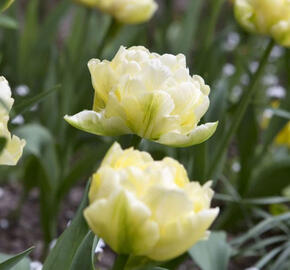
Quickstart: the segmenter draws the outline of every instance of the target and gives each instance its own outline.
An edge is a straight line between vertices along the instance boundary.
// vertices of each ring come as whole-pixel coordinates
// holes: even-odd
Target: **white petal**
[[[163,144],[175,147],[185,147],[190,146],[201,143],[205,141],[213,135],[217,127],[218,123],[219,122],[216,122],[212,123],[208,123],[198,126],[197,127],[193,129],[193,131],[188,134],[181,134],[176,132],[172,132],[162,135],[159,140],[156,140],[157,143]]]

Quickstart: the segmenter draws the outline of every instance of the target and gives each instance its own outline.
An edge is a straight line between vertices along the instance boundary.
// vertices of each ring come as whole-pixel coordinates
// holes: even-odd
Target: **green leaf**
[[[198,22],[201,14],[201,10],[204,3],[205,2],[200,0],[196,0],[194,1],[190,1],[187,8],[186,12],[183,18],[182,27],[179,39],[183,41],[179,43],[178,52],[181,53],[188,55],[188,54],[192,48],[194,39],[198,26]]]
[[[12,268],[15,266],[27,256],[34,248],[35,247],[32,247],[16,255],[5,260],[0,263],[0,270],[7,270],[11,269],[12,270],[16,270],[16,268]]]
[[[24,257],[22,260],[11,268],[9,269],[12,270],[31,270],[30,267],[30,259],[28,257]],[[13,257],[13,256],[5,254],[0,253],[0,262],[2,262],[12,257]]]
[[[25,15],[25,23],[23,29],[21,33],[20,40],[18,40],[19,54],[18,59],[17,57],[20,80],[25,80],[31,76],[32,66],[36,63],[30,59],[35,58],[33,45],[36,39],[39,27],[39,6],[40,0],[31,0],[27,2],[27,7],[24,13]]]
[[[70,270],[75,256],[78,250],[78,249],[88,232],[88,226],[83,216],[83,209],[87,206],[88,202],[88,196],[87,198],[88,190],[91,182],[88,182],[82,201],[75,217],[68,228],[64,232],[59,238],[55,246],[50,253],[46,259],[44,263],[43,270]]]
[[[232,252],[232,248],[226,241],[226,233],[222,232],[211,232],[209,239],[205,241],[201,241],[192,247],[189,251],[189,253],[192,258],[202,270],[227,270],[228,268],[229,260]]]
[[[61,85],[57,85],[52,88],[48,90],[42,92],[34,96],[23,101],[19,104],[15,104],[15,105],[13,109],[13,114],[16,115],[17,115],[22,113],[36,104],[40,102],[46,97],[56,91],[60,89]]]
[[[77,250],[72,262],[72,266],[71,266],[70,270],[80,270],[78,269],[94,270],[95,268],[93,263],[92,265],[92,254],[94,254],[94,244],[96,244],[99,239],[98,237],[96,241],[95,242],[95,237],[93,231],[89,231]]]
[[[232,245],[236,245],[240,246],[248,241],[249,239],[254,238],[276,227],[279,223],[290,220],[290,213],[286,213],[278,216],[271,216],[265,219],[256,225],[247,232],[241,236],[236,238],[230,242]]]
[[[277,109],[270,109],[273,113],[273,114],[282,118],[284,118],[288,120],[290,120],[290,112],[286,111],[287,110]]]
[[[0,11],[3,11],[9,7],[14,1],[15,0],[1,0],[0,5]]]
[[[290,165],[290,157],[281,158],[276,160],[272,160],[260,166],[255,172],[253,176],[250,181],[250,186],[248,194],[251,197],[272,196],[276,196],[277,194],[281,194],[282,190],[289,185]]]
[[[255,148],[258,143],[259,135],[258,122],[255,113],[254,108],[251,104],[247,110],[243,119],[239,127],[237,134],[239,154],[240,158],[241,168],[238,181],[238,190],[240,194],[244,194],[248,188],[251,171],[251,167],[253,166],[253,159],[255,152]]]
[[[24,173],[24,177],[25,185],[28,189],[36,184],[39,186],[41,194],[40,198],[41,216],[41,223],[42,223],[45,242],[48,243],[55,237],[56,223],[56,219],[58,207],[56,204],[56,195],[60,182],[59,180],[60,176],[60,165],[59,158],[53,136],[48,129],[38,124],[29,124],[22,126],[14,131],[16,135],[26,140],[26,146],[24,152],[25,155],[32,155],[36,158],[27,161]],[[34,167],[33,174],[29,170]],[[34,177],[31,179],[31,175]]]
[[[0,14],[0,27],[6,28],[9,29],[17,29],[19,25],[18,26],[18,22],[14,19],[6,15]]]

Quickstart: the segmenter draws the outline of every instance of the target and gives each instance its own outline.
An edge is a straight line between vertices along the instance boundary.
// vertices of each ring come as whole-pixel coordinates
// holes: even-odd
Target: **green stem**
[[[126,264],[129,257],[128,255],[118,255],[118,257],[116,259],[113,267],[112,270],[121,270],[125,269]]]
[[[204,38],[199,60],[198,72],[202,77],[206,76],[205,71],[205,63],[208,62],[204,60],[208,55],[209,50],[212,45],[214,38],[214,33],[221,9],[223,4],[225,0],[214,0],[211,5],[211,13],[210,20],[207,26],[205,38]],[[194,154],[194,166],[193,173],[194,179],[199,181],[202,183],[204,183],[206,179],[207,166],[206,168],[208,157],[208,142],[205,142],[195,147]]]
[[[136,135],[132,135],[131,144],[129,145],[135,148],[133,149],[138,149],[142,141],[142,138]]]
[[[204,69],[205,67],[208,63],[209,62],[204,60],[208,57],[208,52],[210,48],[212,45],[214,38],[214,33],[219,16],[221,9],[222,6],[225,0],[213,0],[211,5],[212,5],[211,9],[210,20],[208,24],[207,23],[207,28],[205,32],[205,37],[203,41],[202,48],[199,59],[199,63],[198,70],[201,76],[204,76]]]
[[[194,147],[194,155],[193,174],[193,179],[200,182],[200,183],[204,183],[206,179],[206,172],[207,166],[206,168],[207,162],[207,143],[205,142],[201,144]]]
[[[263,71],[266,65],[271,52],[275,44],[273,40],[271,40],[268,45],[260,61],[259,66],[257,70],[253,75],[250,82],[249,87],[245,92],[235,113],[230,127],[219,146],[214,156],[213,163],[208,173],[208,177],[209,179],[215,176],[217,168],[218,168],[223,157],[230,142],[238,128],[243,118],[247,108],[253,96],[257,90],[256,86]]]
[[[120,23],[113,18],[112,18],[102,39],[97,51],[97,57],[101,57],[104,51],[104,50],[107,46],[118,34],[122,28],[123,24]]]

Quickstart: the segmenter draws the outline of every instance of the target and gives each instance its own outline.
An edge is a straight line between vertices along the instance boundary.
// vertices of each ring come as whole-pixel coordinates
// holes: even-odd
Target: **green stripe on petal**
[[[104,112],[99,113],[94,111],[85,110],[72,116],[66,115],[64,118],[68,123],[74,127],[87,132],[98,135],[107,136],[116,136],[126,134],[132,134],[131,130],[127,127],[125,123],[120,117],[116,117],[106,118],[103,113]]]
[[[152,250],[152,249],[159,239],[159,229],[157,223],[151,220],[150,217],[151,213],[149,208],[144,204],[136,199],[128,192],[120,190],[121,191],[116,191],[107,199],[97,200],[84,210],[84,215],[90,227],[96,235],[101,235],[105,242],[109,244],[111,248],[120,254],[127,254],[144,255]]]
[[[161,136],[156,142],[162,144],[175,147],[186,147],[198,144],[203,142],[210,138],[214,133],[216,130],[218,123],[219,122],[214,122],[212,123],[208,123],[198,126],[191,132],[187,134],[182,134],[175,132],[170,132]]]

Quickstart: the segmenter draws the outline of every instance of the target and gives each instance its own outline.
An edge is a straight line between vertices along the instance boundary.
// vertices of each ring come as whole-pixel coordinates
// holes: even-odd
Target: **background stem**
[[[112,270],[121,270],[125,269],[126,264],[128,259],[128,255],[120,255],[122,254],[118,255],[116,259],[113,267]]]
[[[257,89],[256,86],[263,71],[266,65],[271,52],[275,44],[273,40],[270,40],[264,53],[261,59],[257,70],[252,77],[248,88],[245,92],[235,113],[230,127],[219,146],[214,157],[213,162],[209,171],[207,175],[209,179],[216,176],[216,171],[219,166],[228,147],[243,118],[247,108],[254,94]]]

